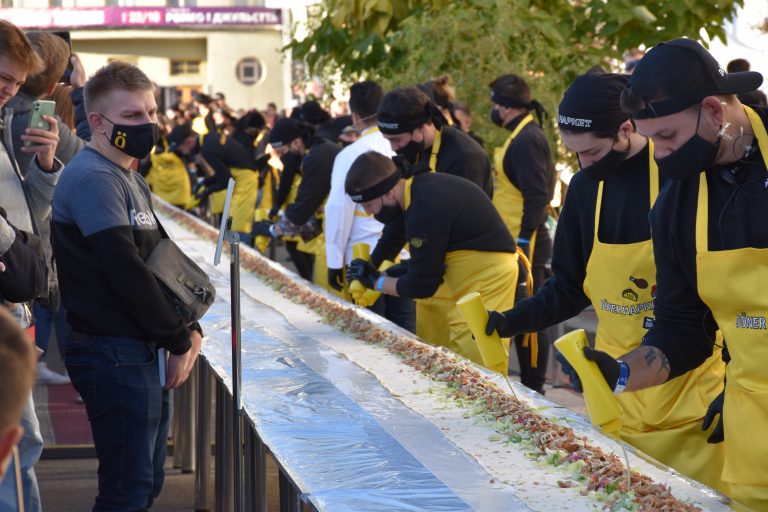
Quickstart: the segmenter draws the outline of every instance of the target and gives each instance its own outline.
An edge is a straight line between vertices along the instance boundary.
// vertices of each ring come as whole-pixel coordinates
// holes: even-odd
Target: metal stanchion
[[[225,489],[228,483],[225,479],[226,466],[225,462],[226,456],[226,441],[227,435],[225,432],[226,391],[222,382],[216,379],[215,388],[216,396],[215,419],[216,423],[215,434],[215,508],[216,512],[228,512],[225,507],[225,501],[223,497],[225,493]]]
[[[239,255],[240,237],[238,232],[231,229],[232,219],[229,215],[231,200],[235,184],[234,179],[230,178],[228,185],[218,242],[214,259],[214,266],[219,264],[224,241],[229,242],[230,246],[230,277],[231,299],[232,361],[232,405],[230,423],[232,435],[232,479],[234,494],[234,512],[239,512],[243,511],[242,492],[242,469],[241,402],[241,332],[240,309],[240,268]]]
[[[233,428],[233,403],[225,387],[222,385],[222,392],[224,405],[223,422],[223,427],[221,439],[223,447],[223,457],[221,461],[222,470],[221,474],[223,479],[222,486],[222,495],[217,496],[217,501],[221,500],[223,506],[222,511],[231,512],[234,508],[234,497],[233,474],[233,439],[231,435]]]
[[[197,384],[199,363],[197,361],[190,374],[188,379],[183,386],[184,390],[184,407],[181,411],[179,426],[179,430],[185,434],[183,435],[184,443],[180,448],[181,452],[181,467],[182,473],[191,473],[195,471],[196,464],[195,453],[196,443],[195,412],[197,409]]]
[[[180,447],[183,443],[182,437],[183,437],[182,429],[180,425],[181,410],[184,405],[182,398],[181,388],[176,388],[170,392],[172,400],[172,415],[170,431],[173,442],[173,468],[181,468],[181,452]]]
[[[198,402],[196,424],[197,424],[196,453],[195,506],[196,512],[210,511],[209,491],[211,466],[211,379],[210,368],[206,361],[201,356],[198,360],[197,368]]]
[[[256,497],[254,512],[267,512],[267,452],[266,447],[254,430],[255,448],[255,480],[253,486]]]

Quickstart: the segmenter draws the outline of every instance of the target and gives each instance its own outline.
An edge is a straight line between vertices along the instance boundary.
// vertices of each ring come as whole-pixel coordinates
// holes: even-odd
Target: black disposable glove
[[[335,290],[341,292],[344,287],[344,280],[343,269],[328,268],[328,273],[327,275],[329,286]]]
[[[590,347],[584,347],[584,354],[587,359],[596,362],[610,389],[614,391],[620,375],[620,364],[611,356],[605,352],[598,351]]]
[[[579,377],[577,373],[573,367],[562,354],[558,351],[556,354],[556,359],[561,365],[563,372],[567,374],[571,385],[574,390],[579,393],[583,393],[583,389],[582,384]]]
[[[199,182],[195,184],[192,190],[192,194],[196,199],[201,200],[206,197],[209,193],[206,187],[203,182]]]
[[[716,444],[724,441],[723,417],[724,397],[725,390],[723,390],[712,402],[709,406],[702,423],[702,431],[708,430],[712,424],[716,415],[719,416],[717,423],[711,434],[707,439],[707,442],[711,444]]]
[[[270,219],[274,219],[278,215],[279,211],[279,207],[274,207],[268,212],[268,216]]]
[[[488,311],[489,315],[485,330],[487,335],[490,336],[496,330],[501,338],[511,337],[513,333],[511,331],[508,320],[504,314],[496,311]]]
[[[270,229],[273,223],[268,221],[257,221],[253,223],[253,234],[256,236],[261,236],[272,237]]]
[[[350,283],[355,280],[359,280],[366,288],[373,289],[377,280],[380,276],[380,273],[371,263],[361,259],[354,259],[347,267],[347,278]]]

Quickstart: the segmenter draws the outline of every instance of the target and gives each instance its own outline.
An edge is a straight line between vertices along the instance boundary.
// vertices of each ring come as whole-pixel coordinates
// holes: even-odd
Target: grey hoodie
[[[23,176],[26,176],[33,154],[20,152],[23,143],[20,137],[27,128],[31,114],[32,104],[35,98],[21,91],[9,100],[5,107],[13,109],[14,115],[12,123],[13,149],[19,168]],[[55,155],[65,166],[75,154],[85,147],[87,141],[80,138],[57,116],[59,131],[59,142],[57,146]],[[82,94],[71,94],[75,112],[75,122],[78,123],[85,119],[85,112],[82,100]]]

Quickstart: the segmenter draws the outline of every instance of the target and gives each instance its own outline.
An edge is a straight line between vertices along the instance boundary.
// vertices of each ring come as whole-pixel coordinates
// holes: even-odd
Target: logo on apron
[[[638,295],[634,290],[630,289],[625,289],[622,293],[622,297],[636,302],[638,299]]]
[[[414,237],[410,240],[410,244],[412,247],[417,249],[422,247],[425,241],[426,240],[421,238],[415,237]]]

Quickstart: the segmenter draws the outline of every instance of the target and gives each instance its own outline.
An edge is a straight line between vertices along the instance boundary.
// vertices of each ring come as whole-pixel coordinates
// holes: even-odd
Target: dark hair
[[[11,314],[4,308],[0,306],[0,390],[0,432],[4,431],[7,427],[18,424],[35,380],[35,356],[32,344]]]
[[[350,111],[358,115],[360,118],[365,119],[376,115],[384,95],[382,87],[376,82],[372,81],[363,81],[353,84],[350,88],[350,94],[349,105]]]
[[[380,106],[378,110],[378,117],[385,117],[391,119],[406,119],[415,117],[426,111],[430,100],[429,96],[413,85],[396,89],[386,94],[383,98]],[[427,119],[426,124],[433,124],[432,119]]]
[[[530,88],[523,78],[517,75],[510,74],[500,76],[491,82],[489,86],[494,93],[507,97],[526,104],[531,102],[532,98]]]
[[[84,88],[84,100],[85,108],[88,113],[99,110],[104,107],[99,102],[114,90],[122,90],[133,92],[154,91],[154,85],[149,79],[137,66],[121,61],[113,61],[100,69],[89,79]]]
[[[379,183],[396,172],[396,167],[394,162],[389,158],[375,151],[369,151],[357,157],[350,167],[345,182],[345,190],[349,193],[359,192],[367,189]]]
[[[727,72],[729,73],[750,71],[751,67],[749,61],[745,59],[741,58],[736,59],[732,60],[728,63],[727,68]]]
[[[54,113],[72,130],[76,129],[75,121],[74,106],[71,97],[72,86],[67,84],[57,84],[49,98],[56,103]]]
[[[69,47],[63,38],[47,32],[29,32],[27,37],[38,56],[42,59],[45,67],[38,73],[27,77],[26,83],[20,89],[34,98],[39,98],[48,92],[61,78],[68,65],[70,57]]]
[[[470,106],[466,103],[462,102],[456,102],[455,101],[454,106],[455,111],[459,112],[463,112],[467,114],[467,115],[471,115],[472,114]]]
[[[446,109],[451,108],[455,97],[453,89],[449,84],[450,78],[446,75],[445,75],[421,84],[417,87],[427,94],[434,103],[439,106]]]

